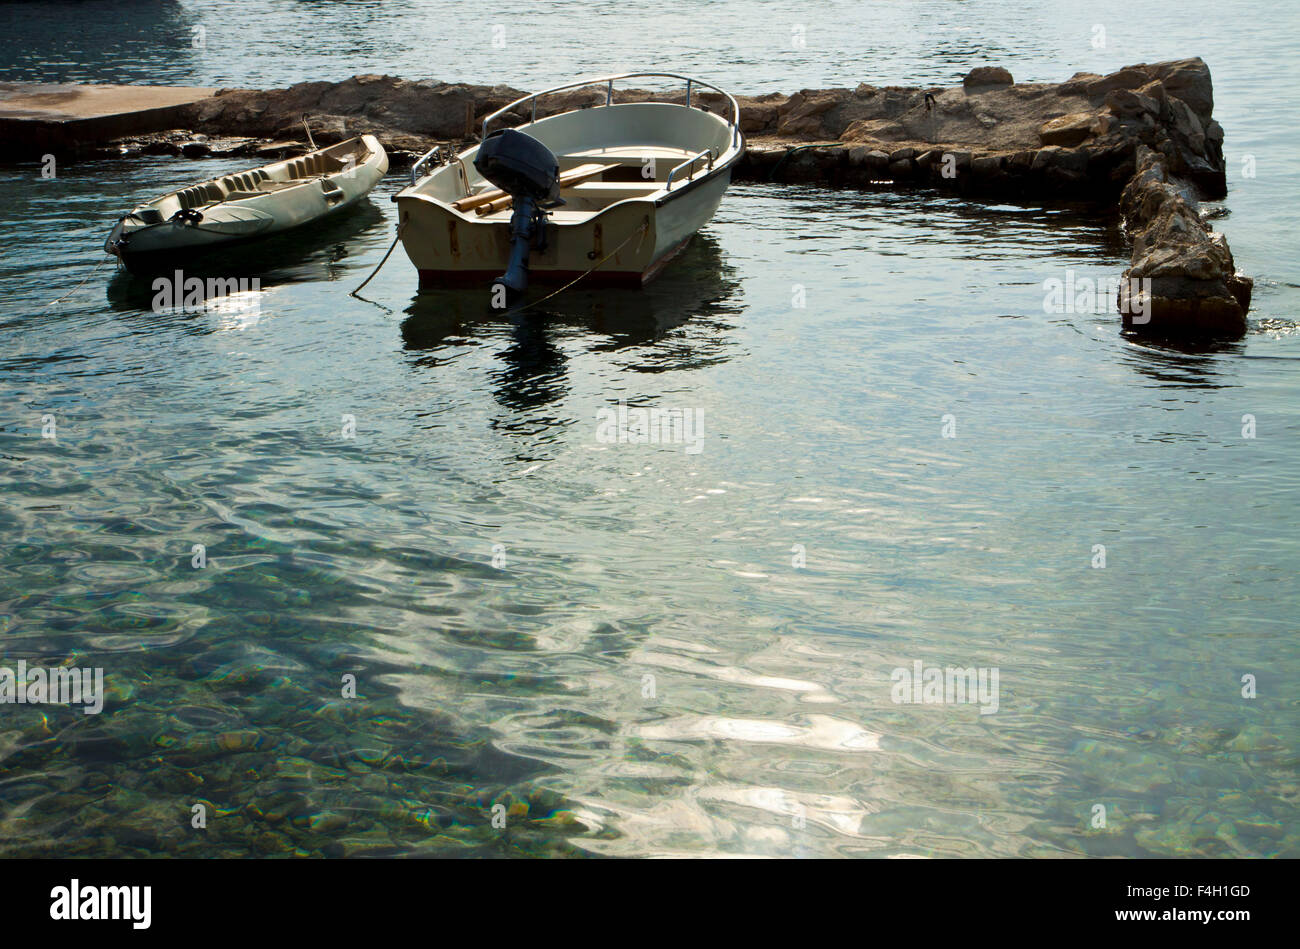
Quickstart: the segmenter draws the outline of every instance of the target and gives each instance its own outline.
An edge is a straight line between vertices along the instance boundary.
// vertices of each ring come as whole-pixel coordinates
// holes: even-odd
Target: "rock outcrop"
[[[1013,84],[1005,70],[973,69],[960,86],[921,88],[859,86],[855,89],[803,90],[782,103],[766,103],[764,122],[749,118],[747,131],[759,165],[767,148],[783,154],[791,140],[843,143],[889,154],[911,148],[916,157],[937,151],[939,158],[900,165],[889,175],[971,195],[990,193],[1114,202],[1135,170],[1137,149],[1144,145],[1163,154],[1170,172],[1196,185],[1203,198],[1221,198],[1226,192],[1221,129],[1212,119],[1212,87],[1208,67],[1199,59],[1126,67],[1106,77],[1080,73],[1062,84]],[[880,172],[872,163],[830,159],[827,176],[847,185]]]
[[[524,94],[510,87],[418,82],[388,76],[360,75],[338,83],[308,82],[277,90],[228,90],[191,107],[191,127],[208,135],[303,139],[302,117],[308,114],[314,138],[321,143],[337,141],[365,132],[373,133],[396,152],[422,153],[435,144],[471,137],[476,120]]]
[[[1141,145],[1136,173],[1123,191],[1120,209],[1133,244],[1132,264],[1124,275],[1117,304],[1125,327],[1161,337],[1238,337],[1245,332],[1253,280],[1238,273],[1230,250],[1222,235],[1211,231],[1202,218],[1192,186],[1169,173],[1163,155]]]

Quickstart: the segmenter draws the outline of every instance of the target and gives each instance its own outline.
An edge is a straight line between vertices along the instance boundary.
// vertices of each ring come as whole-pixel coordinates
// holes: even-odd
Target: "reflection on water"
[[[564,340],[584,339],[584,351],[626,354],[625,369],[644,372],[666,372],[718,364],[728,359],[727,316],[741,311],[740,287],[714,236],[700,234],[661,277],[641,290],[573,289],[536,305],[526,300],[511,310],[493,309],[486,289],[439,290],[414,296],[400,328],[404,347],[413,354],[412,365],[436,368],[448,352],[480,337],[509,340],[497,354],[500,365],[489,372],[497,399],[503,406],[520,412],[561,400],[569,391]],[[691,322],[691,331],[677,338],[671,331]]]
[[[1239,341],[1189,342],[1143,340],[1134,336],[1123,352],[1126,363],[1152,380],[1158,386],[1182,389],[1209,389],[1240,385],[1234,378],[1236,361],[1245,353],[1245,344]]]

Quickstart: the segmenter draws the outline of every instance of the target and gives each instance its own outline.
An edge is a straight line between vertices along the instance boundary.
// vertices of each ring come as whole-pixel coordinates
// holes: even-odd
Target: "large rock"
[[[1097,114],[1092,112],[1074,112],[1050,120],[1042,125],[1038,133],[1041,144],[1072,147],[1080,144],[1093,135],[1098,118]]]
[[[1142,67],[1126,67],[1113,73],[1087,83],[1085,87],[1086,94],[1092,98],[1104,97],[1109,93],[1116,90],[1129,90],[1136,89],[1151,81],[1152,75]]]
[[[1056,89],[1058,95],[1066,96],[1087,95],[1087,89],[1091,83],[1102,78],[1099,74],[1084,72],[1076,72],[1069,80],[1058,85]]]
[[[792,96],[786,103],[777,109],[778,121],[777,130],[779,134],[790,138],[811,137],[823,137],[823,115],[840,103],[834,95],[805,90]]]
[[[963,79],[963,85],[966,89],[1013,85],[1014,80],[1011,73],[1004,67],[976,67],[969,71]]]
[[[1133,118],[1148,115],[1153,118],[1160,115],[1161,109],[1159,102],[1144,94],[1133,90],[1123,89],[1109,91],[1105,96],[1105,103],[1108,110],[1117,116],[1125,118]]]
[[[998,182],[1003,172],[1005,161],[1004,156],[990,155],[971,159],[970,164],[971,172],[977,183],[983,187],[987,187]]]
[[[1187,103],[1203,122],[1210,121],[1213,109],[1213,87],[1209,67],[1202,59],[1197,57],[1188,59],[1137,66],[1162,82],[1169,94]]]
[[[1212,232],[1203,221],[1191,185],[1168,174],[1163,154],[1143,146],[1139,149],[1136,172],[1121,196],[1121,210],[1133,243],[1133,254],[1117,304],[1125,327],[1144,334],[1165,337],[1238,337],[1244,334],[1253,281],[1238,273],[1230,250],[1222,235]]]
[[[780,104],[785,101],[785,97],[779,94],[769,94],[761,97],[736,97],[740,111],[740,127],[743,132],[750,134],[774,129],[778,119],[778,109]]]

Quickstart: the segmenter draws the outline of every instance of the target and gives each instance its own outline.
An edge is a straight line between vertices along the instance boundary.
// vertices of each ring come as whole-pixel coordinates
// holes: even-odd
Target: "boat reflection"
[[[732,268],[725,264],[719,243],[709,234],[698,234],[679,258],[658,279],[640,290],[583,290],[580,285],[532,306],[526,302],[511,310],[494,310],[487,289],[433,291],[413,297],[401,329],[404,349],[410,353],[412,366],[427,368],[440,365],[468,340],[499,337],[504,344],[497,355],[503,366],[492,374],[492,385],[499,404],[520,411],[555,402],[568,393],[566,348],[576,343],[588,352],[616,353],[623,369],[642,372],[657,372],[713,365],[729,359],[734,349],[732,318],[742,310],[740,285]]]

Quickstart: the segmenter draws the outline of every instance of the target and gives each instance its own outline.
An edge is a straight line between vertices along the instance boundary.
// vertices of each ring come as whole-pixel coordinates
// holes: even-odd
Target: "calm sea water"
[[[1258,287],[1246,339],[1190,352],[1123,339],[1113,313],[1044,314],[1045,278],[1117,276],[1128,256],[1112,219],[1100,213],[967,204],[947,197],[737,184],[689,251],[644,293],[575,290],[523,315],[494,315],[479,292],[415,295],[415,274],[399,249],[359,300],[349,297],[392,240],[394,175],[367,205],[304,237],[266,245],[239,262],[261,289],[196,312],[154,312],[151,285],[95,265],[114,217],[142,199],[242,163],[161,159],[73,164],[44,181],[35,165],[0,168],[0,640],[4,661],[104,667],[109,695],[104,713],[9,705],[0,719],[0,854],[218,854],[1299,855],[1295,615],[1300,604],[1300,341],[1292,235],[1296,229],[1295,12],[1262,4],[853,4],[737,3],[500,5],[477,35],[447,29],[449,3],[8,4],[0,12],[0,78],[268,86],[368,72],[529,86],[642,65],[700,74],[741,91],[953,79],[975,64],[1005,64],[1023,81],[1199,53],[1211,64],[1231,168],[1220,225]],[[914,663],[998,669],[998,709],[893,702],[891,671]],[[597,412],[616,401],[702,413],[702,449],[598,442]],[[653,51],[643,45],[670,14],[674,28]]]

